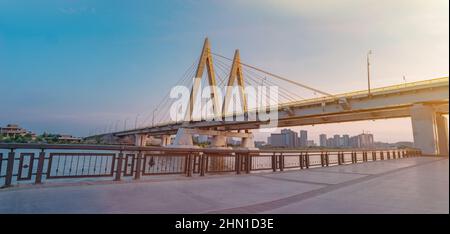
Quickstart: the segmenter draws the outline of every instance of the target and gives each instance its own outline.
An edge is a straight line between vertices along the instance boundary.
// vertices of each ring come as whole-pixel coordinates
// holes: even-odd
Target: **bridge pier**
[[[436,117],[437,130],[438,132],[437,134],[438,138],[438,146],[439,154],[442,155],[449,155],[448,127],[447,120],[443,115],[439,115],[439,113]]]
[[[226,148],[227,146],[227,137],[223,135],[216,135],[212,137],[214,138],[213,139],[210,146],[213,148]]]
[[[147,140],[147,135],[145,134],[135,134],[134,137],[134,141],[135,139],[134,144],[136,146],[146,146]]]
[[[244,137],[242,138],[240,148],[247,149],[255,150],[259,149],[255,147],[254,138],[252,133],[248,131],[247,132],[249,135],[246,137]]]
[[[256,149],[254,144],[253,135],[251,132],[235,132],[223,130],[217,130],[197,129],[179,128],[176,135],[174,142],[170,146],[177,147],[197,147],[194,146],[192,137],[194,134],[212,136],[213,138],[210,146],[213,148],[227,148],[227,137],[238,137],[242,139],[241,144],[241,148],[252,149]]]
[[[411,118],[413,131],[414,141],[414,146],[420,149],[424,155],[448,155],[448,135],[445,118],[441,114],[436,112],[432,105],[420,104],[416,104],[411,107]]]
[[[162,135],[161,138],[161,146],[169,146],[171,143],[171,136],[169,135]]]

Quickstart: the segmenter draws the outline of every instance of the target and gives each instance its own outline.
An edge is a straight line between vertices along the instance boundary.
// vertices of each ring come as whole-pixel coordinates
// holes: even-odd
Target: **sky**
[[[445,0],[398,0],[394,1],[368,0],[315,1],[273,0],[197,0],[180,0],[160,1],[140,0],[120,1],[116,0],[100,1],[55,0],[51,1],[0,0],[0,126],[15,122],[37,133],[45,132],[64,133],[83,136],[117,125],[147,124],[153,109],[199,55],[204,38],[210,38],[213,51],[231,57],[235,49],[239,47],[242,61],[330,93],[336,93],[366,89],[366,57],[367,50],[372,50],[372,86],[377,87],[403,82],[403,76],[409,81],[448,76],[449,65],[449,2]],[[395,119],[302,127],[316,137],[321,133],[356,134],[365,130],[375,134],[375,139],[389,142],[412,140],[410,119]]]

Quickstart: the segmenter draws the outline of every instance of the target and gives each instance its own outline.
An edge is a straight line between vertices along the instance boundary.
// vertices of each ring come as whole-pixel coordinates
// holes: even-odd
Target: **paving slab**
[[[423,162],[427,162],[430,158],[415,158],[412,161],[411,158],[396,159],[379,161],[371,161],[363,163],[351,164],[322,168],[312,168],[311,170],[328,172],[332,172],[360,174],[377,174],[386,172],[401,168],[419,164]]]
[[[14,188],[0,190],[0,213],[449,213],[449,158],[421,157],[338,166],[272,173],[262,173],[247,175],[230,175],[183,179],[102,184],[81,185]]]
[[[449,165],[448,160],[441,160],[378,177],[313,197],[313,198],[268,211],[263,213],[449,213]],[[424,160],[418,159],[422,162],[430,160],[430,158]]]
[[[229,176],[213,178],[142,183],[115,184],[65,187],[52,187],[35,189],[31,188],[12,191],[0,191],[0,213],[179,213],[193,213],[239,206],[268,201],[284,196],[312,190],[322,187],[318,185],[285,183],[255,176]]]
[[[305,170],[289,171],[285,172],[262,175],[263,177],[268,178],[276,179],[282,181],[289,181],[301,183],[320,184],[327,185],[340,183],[359,178],[366,176],[366,174],[346,173],[325,173],[322,171],[316,171],[314,168],[309,170]]]

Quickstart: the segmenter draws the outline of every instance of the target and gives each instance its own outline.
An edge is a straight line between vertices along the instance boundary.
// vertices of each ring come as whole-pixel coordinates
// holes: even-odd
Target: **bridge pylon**
[[[241,100],[241,105],[242,110],[246,116],[248,112],[247,99],[245,92],[245,86],[242,67],[240,60],[240,55],[239,50],[236,50],[234,56],[232,66],[230,72],[226,89],[225,97],[224,98],[222,108],[222,116],[224,117],[226,116],[229,105],[229,103],[233,88],[235,82],[237,81],[237,84],[239,88],[239,92]]]
[[[193,83],[191,90],[190,97],[185,118],[186,121],[194,121],[193,116],[194,108],[199,89],[204,71],[206,66],[209,85],[210,87],[210,96],[213,102],[213,106],[214,116],[216,117],[220,116],[220,108],[218,96],[217,87],[213,63],[213,59],[211,53],[210,43],[208,38],[205,38],[202,51],[196,71]]]

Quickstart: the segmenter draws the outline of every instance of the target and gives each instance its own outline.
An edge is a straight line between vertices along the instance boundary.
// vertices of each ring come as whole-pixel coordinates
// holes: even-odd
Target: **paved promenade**
[[[230,175],[187,178],[153,181],[62,186],[36,186],[21,188],[12,188],[0,190],[0,213],[449,213],[449,159],[443,158],[421,157],[363,163],[350,165],[271,173],[263,173],[247,175]]]

